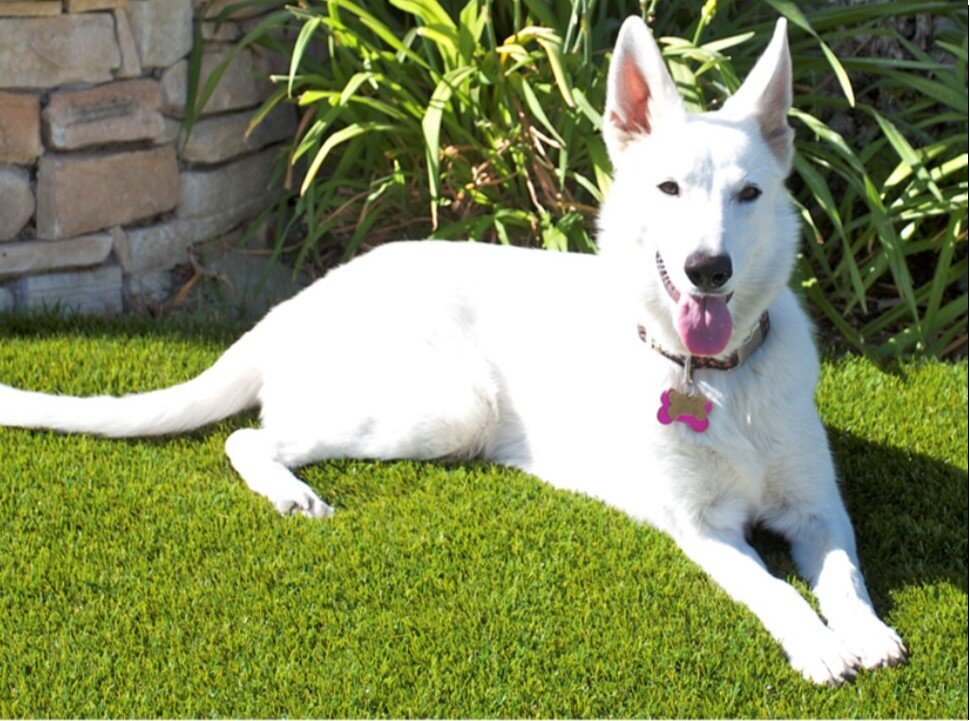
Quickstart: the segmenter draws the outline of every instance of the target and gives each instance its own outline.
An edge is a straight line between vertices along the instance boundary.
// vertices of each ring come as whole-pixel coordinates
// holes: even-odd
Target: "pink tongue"
[[[733,327],[732,319],[727,307],[727,296],[714,296],[696,297],[682,292],[678,305],[677,331],[683,344],[692,355],[701,356],[715,356],[722,352],[729,342]]]

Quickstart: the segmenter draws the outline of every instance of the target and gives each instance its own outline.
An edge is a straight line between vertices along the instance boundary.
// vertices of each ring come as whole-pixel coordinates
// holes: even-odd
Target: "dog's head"
[[[786,119],[791,103],[791,69],[784,20],[779,21],[770,44],[737,92],[715,112],[688,113],[650,32],[636,16],[622,25],[610,67],[603,133],[614,168],[614,184],[601,210],[599,243],[603,254],[616,256],[637,275],[638,289],[658,339],[698,356],[720,356],[743,342],[756,320],[790,276],[797,245],[797,226],[784,185],[793,158],[793,132]]]

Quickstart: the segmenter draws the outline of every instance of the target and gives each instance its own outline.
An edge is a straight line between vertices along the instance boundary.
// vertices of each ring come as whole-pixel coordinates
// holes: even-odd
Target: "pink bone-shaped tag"
[[[671,388],[663,392],[661,396],[661,406],[657,415],[660,424],[668,425],[676,421],[684,423],[695,432],[703,432],[708,428],[709,424],[708,416],[713,407],[713,403],[702,394],[683,394]]]

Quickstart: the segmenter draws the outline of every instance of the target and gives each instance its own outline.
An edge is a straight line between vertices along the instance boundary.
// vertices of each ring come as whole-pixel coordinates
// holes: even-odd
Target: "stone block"
[[[162,305],[168,300],[172,293],[173,281],[171,272],[167,270],[159,270],[133,274],[126,278],[126,296],[129,302],[129,306],[142,306],[157,307]]]
[[[254,113],[249,111],[226,114],[202,119],[195,125],[183,148],[182,159],[192,163],[214,164],[289,139],[296,130],[296,116],[293,108],[288,105],[279,105],[256,126],[248,136],[246,132]]]
[[[169,269],[188,260],[187,251],[192,244],[201,239],[195,236],[196,229],[191,222],[171,220],[155,225],[115,232],[115,254],[127,274],[141,274],[152,271]]]
[[[153,149],[92,156],[46,154],[39,162],[37,181],[37,233],[40,238],[57,239],[74,236],[154,216],[174,208],[179,200],[179,179],[176,155],[173,146],[161,146]]]
[[[156,145],[163,145],[178,142],[180,137],[183,125],[181,120],[174,119],[167,116],[163,116],[164,122],[163,132],[153,140]]]
[[[158,270],[165,270],[188,262],[188,250],[198,243],[220,237],[234,229],[241,223],[265,207],[266,199],[262,198],[262,205],[255,202],[251,204],[199,218],[176,218],[153,226],[130,229],[115,238],[115,253],[127,273],[135,274]]]
[[[178,218],[204,218],[228,213],[243,218],[264,206],[272,194],[268,187],[275,166],[279,148],[271,147],[254,154],[214,169],[195,169],[183,172],[181,176],[181,195],[176,214]]]
[[[28,163],[41,154],[43,150],[40,139],[40,113],[38,96],[25,94],[0,92],[0,162],[13,163]]]
[[[0,241],[9,240],[17,236],[34,214],[35,206],[35,200],[31,188],[30,177],[26,170],[0,166]]]
[[[192,8],[190,0],[134,0],[126,7],[140,57],[142,67],[168,67],[187,55],[192,48]]]
[[[204,41],[227,42],[232,42],[239,39],[242,35],[242,31],[237,23],[229,21],[218,23],[215,21],[206,21],[202,23],[202,36]]]
[[[98,83],[113,79],[112,71],[120,66],[120,55],[113,19],[108,13],[93,13],[37,18],[0,18],[0,86],[10,88],[47,88],[76,83]]]
[[[12,291],[6,288],[0,287],[0,312],[9,311],[15,307],[15,297]]]
[[[51,16],[61,14],[62,8],[61,0],[0,0],[0,17],[22,17]]]
[[[252,51],[245,49],[230,61],[203,110],[203,115],[255,107],[273,88],[268,79],[268,73]],[[180,117],[184,115],[187,93],[188,62],[183,60],[167,68],[161,79],[163,98],[163,109],[166,113]],[[229,55],[229,50],[211,50],[203,53],[199,85],[200,89],[204,87],[208,78]]]
[[[201,14],[204,9],[204,18],[216,20],[227,7],[240,4],[238,0],[192,0],[195,11],[197,15]],[[239,8],[228,16],[234,19],[252,17],[264,13],[267,8],[256,5]]]
[[[105,233],[57,241],[33,241],[6,243],[0,246],[0,278],[43,272],[100,265],[108,259],[113,247],[112,237]]]
[[[147,79],[115,82],[84,90],[53,92],[43,114],[45,136],[50,147],[61,150],[69,150],[107,143],[154,139],[164,131],[164,122],[161,113],[161,94],[158,81]]]
[[[112,10],[115,21],[116,30],[121,58],[120,68],[116,72],[116,78],[123,79],[137,77],[142,74],[142,67],[133,31],[131,27],[128,14],[123,6]]]
[[[121,267],[114,265],[90,270],[42,275],[26,276],[19,281],[18,294],[22,305],[29,310],[40,310],[46,308],[55,308],[93,314],[112,314],[121,312],[123,305],[122,295],[123,283]]]
[[[70,13],[77,13],[116,8],[124,6],[129,0],[64,0],[66,11]]]

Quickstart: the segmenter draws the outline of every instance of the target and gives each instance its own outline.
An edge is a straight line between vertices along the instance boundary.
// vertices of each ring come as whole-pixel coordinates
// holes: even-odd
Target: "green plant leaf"
[[[310,165],[305,178],[301,186],[300,193],[304,194],[312,183],[324,161],[333,149],[339,145],[359,136],[366,134],[393,131],[396,126],[387,123],[369,122],[363,122],[351,125],[336,131],[328,137],[321,146]]]
[[[432,203],[433,227],[437,225],[437,204],[439,200],[439,166],[440,136],[443,116],[451,99],[455,87],[477,70],[471,66],[464,66],[450,71],[438,82],[430,99],[421,124],[425,145],[425,155]]]
[[[287,93],[289,97],[293,97],[293,86],[299,66],[309,42],[317,31],[322,22],[322,18],[318,17],[314,17],[307,21],[301,28],[293,47],[289,68],[287,87]]]

